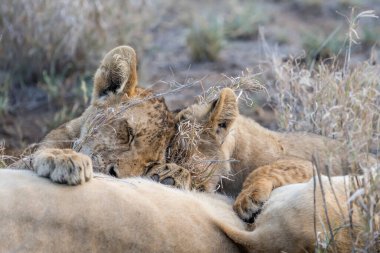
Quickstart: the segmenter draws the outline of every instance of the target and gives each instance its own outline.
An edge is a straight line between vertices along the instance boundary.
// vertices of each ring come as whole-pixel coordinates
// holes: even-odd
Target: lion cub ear
[[[130,97],[134,96],[136,92],[137,81],[136,58],[136,54],[133,48],[126,46],[120,46],[113,49],[105,55],[100,65],[95,74],[94,81],[94,87],[92,99],[93,101],[99,98],[108,96],[111,94],[126,94]]]
[[[226,130],[230,127],[239,114],[239,110],[238,107],[237,98],[233,90],[229,88],[224,88],[221,92],[218,99],[212,103],[210,112],[209,117],[209,123],[211,128],[216,129],[217,134],[222,131]]]

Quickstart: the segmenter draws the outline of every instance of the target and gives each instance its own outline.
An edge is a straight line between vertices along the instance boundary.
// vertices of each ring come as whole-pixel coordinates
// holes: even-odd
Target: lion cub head
[[[91,104],[83,114],[83,121],[79,138],[74,144],[74,149],[91,157],[95,171],[104,173],[119,177],[141,176],[150,167],[165,161],[165,152],[169,141],[174,133],[174,116],[169,112],[163,98],[155,98],[151,92],[137,87],[136,55],[132,47],[122,46],[112,50],[105,56],[95,74],[93,94]]]
[[[189,107],[183,110],[176,115],[176,121],[177,133],[170,143],[168,150],[169,161],[180,165],[189,170],[192,176],[192,188],[203,191],[215,191],[222,178],[229,174],[231,170],[230,165],[231,159],[231,155],[228,150],[231,150],[225,145],[228,144],[227,139],[233,135],[233,125],[239,113],[238,107],[237,98],[232,89],[226,88],[221,91],[219,98],[210,103],[196,104]]]

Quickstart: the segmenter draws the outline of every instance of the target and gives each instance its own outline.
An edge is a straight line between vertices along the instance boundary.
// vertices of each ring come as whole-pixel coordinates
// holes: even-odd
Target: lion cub
[[[288,184],[306,182],[313,176],[313,156],[317,158],[322,172],[337,175],[343,174],[348,166],[353,166],[348,159],[342,143],[325,137],[309,133],[282,133],[269,130],[261,126],[253,120],[239,114],[237,98],[233,90],[226,88],[221,91],[218,100],[208,104],[195,104],[177,114],[177,134],[172,145],[172,154],[171,161],[190,169],[192,176],[192,187],[199,190],[212,191],[218,190],[232,196],[237,196],[234,208],[241,218],[248,220],[259,211],[262,205],[269,197],[273,189]],[[197,125],[197,148],[190,150],[191,146],[185,145],[189,136],[180,132],[179,128],[183,129],[185,125]],[[183,160],[184,149],[196,156],[197,162],[190,164],[194,167],[203,167],[199,171],[188,167],[189,162]],[[151,171],[150,175],[160,176],[163,171]],[[371,157],[365,156],[373,162],[377,161]],[[202,162],[207,165],[201,166]]]
[[[175,131],[174,116],[168,109],[163,99],[155,97],[150,91],[138,87],[138,80],[136,66],[136,54],[132,47],[126,46],[120,46],[113,49],[106,54],[100,64],[94,76],[94,85],[91,103],[81,116],[66,123],[49,133],[39,145],[37,151],[27,158],[21,160],[12,166],[16,168],[28,168],[36,171],[38,175],[49,178],[55,182],[73,185],[80,184],[91,179],[93,170],[118,177],[142,176],[149,167],[164,163],[166,148]]]

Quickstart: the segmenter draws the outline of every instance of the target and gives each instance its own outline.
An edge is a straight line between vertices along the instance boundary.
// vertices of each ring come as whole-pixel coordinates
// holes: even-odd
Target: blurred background
[[[193,103],[202,90],[212,85],[222,85],[233,77],[250,74],[257,74],[257,79],[267,87],[269,95],[259,99],[254,109],[243,112],[254,117],[262,124],[273,129],[288,130],[308,130],[327,135],[336,136],[332,126],[316,129],[309,118],[305,124],[300,123],[310,112],[291,108],[295,104],[305,103],[302,92],[297,101],[282,97],[279,91],[287,89],[292,90],[295,79],[310,93],[319,91],[315,88],[321,79],[306,80],[321,73],[312,71],[326,65],[343,68],[347,51],[350,51],[350,68],[365,61],[372,68],[362,72],[375,83],[379,73],[378,63],[379,59],[380,21],[375,18],[363,18],[350,25],[355,15],[366,10],[375,10],[376,15],[380,13],[380,0],[268,0],[264,1],[222,0],[195,0],[191,1],[169,0],[104,0],[1,0],[0,5],[0,138],[3,153],[16,156],[28,145],[38,141],[50,130],[79,115],[88,104],[92,86],[92,77],[103,55],[115,46],[127,44],[135,48],[138,56],[140,85],[160,90],[167,85],[193,83],[200,84],[165,97],[171,110],[178,109]],[[277,111],[288,114],[288,119],[278,117]],[[374,90],[379,91],[380,84],[374,83]],[[292,79],[294,70],[298,71],[297,77]],[[375,127],[369,135],[377,134]],[[374,102],[378,101],[379,97],[375,95]],[[288,65],[287,73],[282,72]],[[331,94],[332,98],[339,93]],[[315,110],[315,104],[310,110]]]

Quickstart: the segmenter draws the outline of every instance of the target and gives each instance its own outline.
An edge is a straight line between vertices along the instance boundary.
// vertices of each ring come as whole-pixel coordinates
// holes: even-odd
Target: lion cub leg
[[[308,181],[313,175],[313,167],[311,162],[302,160],[292,160],[280,160],[268,165],[259,167],[250,174],[245,181],[241,192],[238,196],[233,207],[239,216],[244,220],[249,220],[255,217],[262,207],[263,203],[267,201],[273,189],[277,188],[284,185],[295,183],[300,183]]]
[[[191,187],[191,177],[190,172],[182,167],[177,165],[173,163],[169,163],[167,164],[159,165],[154,167],[147,172],[146,176],[150,177],[153,180],[162,184],[175,187],[176,188],[189,190]]]
[[[78,153],[71,149],[44,148],[18,162],[20,168],[29,169],[33,170],[40,176],[50,178],[53,182],[73,185],[77,185],[88,181],[92,178],[93,170],[91,158],[83,154]]]

